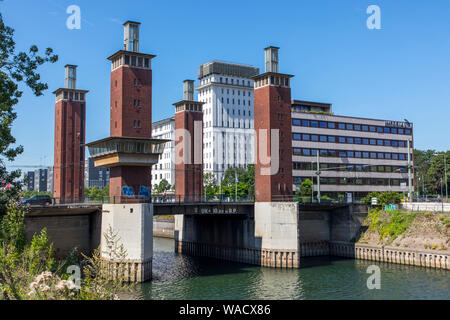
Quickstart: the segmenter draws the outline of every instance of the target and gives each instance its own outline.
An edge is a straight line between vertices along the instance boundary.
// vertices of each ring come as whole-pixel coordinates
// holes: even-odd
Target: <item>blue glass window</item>
[[[301,122],[300,123],[300,119],[293,119],[292,121],[294,126],[300,126]]]
[[[304,126],[308,127],[309,125],[309,120],[302,120],[301,123],[302,121],[302,126]]]
[[[335,128],[335,123],[333,122],[328,122],[328,128],[333,129]]]
[[[311,135],[311,141],[318,141],[319,137],[318,139],[318,135]]]
[[[327,123],[322,121],[320,123],[320,128],[327,128]]]
[[[293,139],[296,140],[302,140],[300,138],[300,134],[298,133],[294,133],[293,135]]]
[[[303,136],[302,136],[304,141],[309,141],[310,139],[310,135],[308,134],[303,134]]]
[[[318,121],[311,121],[311,127],[318,127]]]
[[[335,141],[335,136],[328,136],[328,142],[330,142],[334,143]]]

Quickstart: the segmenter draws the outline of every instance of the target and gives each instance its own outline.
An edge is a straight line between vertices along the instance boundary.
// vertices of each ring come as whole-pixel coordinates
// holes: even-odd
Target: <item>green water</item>
[[[204,258],[195,258],[174,253],[174,240],[154,237],[153,280],[138,286],[132,297],[140,299],[255,299],[426,299],[450,299],[450,271],[410,266],[346,259],[339,259],[324,257],[303,259],[303,268],[292,270],[265,268]],[[366,272],[367,266],[377,264],[381,270],[381,289],[368,290],[366,283],[369,276]]]

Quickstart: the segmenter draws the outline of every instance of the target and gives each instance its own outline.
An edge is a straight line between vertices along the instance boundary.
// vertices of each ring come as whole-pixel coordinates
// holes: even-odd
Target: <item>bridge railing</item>
[[[199,203],[245,203],[254,202],[254,197],[236,197],[216,196],[204,196],[197,195],[191,196],[169,195],[152,195],[151,203],[176,203],[180,204]]]

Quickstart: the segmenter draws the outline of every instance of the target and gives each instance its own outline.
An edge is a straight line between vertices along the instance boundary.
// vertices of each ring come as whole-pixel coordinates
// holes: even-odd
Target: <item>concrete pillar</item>
[[[255,238],[260,240],[262,254],[266,256],[261,260],[261,264],[265,266],[280,267],[286,265],[281,263],[281,254],[291,256],[288,266],[292,268],[299,268],[299,243],[298,220],[298,203],[292,202],[256,202],[254,215],[255,223]]]
[[[146,203],[144,204],[104,204],[102,210],[102,222],[101,226],[102,236],[101,243],[102,257],[105,261],[107,266],[121,272],[126,281],[144,282],[152,278],[153,235],[153,204]],[[112,254],[105,237],[110,226],[114,234],[117,234],[117,246],[123,245],[127,253],[125,259],[120,259]]]

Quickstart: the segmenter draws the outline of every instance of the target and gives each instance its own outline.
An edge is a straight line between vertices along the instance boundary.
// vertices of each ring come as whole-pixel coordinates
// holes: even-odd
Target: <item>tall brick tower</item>
[[[203,113],[202,108],[203,102],[194,101],[194,80],[185,80],[183,83],[184,96],[182,100],[174,104],[175,108],[175,194],[178,200],[185,202],[194,201],[201,201],[203,194]]]
[[[156,163],[160,150],[160,144],[151,139],[152,87],[152,79],[151,60],[155,55],[139,53],[139,22],[127,21],[124,25],[124,50],[119,50],[108,58],[111,62],[110,125],[110,137],[105,139],[94,142],[88,144],[90,152],[93,157],[96,166],[110,167],[110,196],[116,202],[129,201],[133,197],[143,196],[148,198],[151,188],[151,165]]]
[[[292,194],[293,179],[292,174],[292,141],[291,118],[291,98],[290,79],[292,75],[278,73],[278,47],[265,47],[265,72],[254,77],[255,88],[254,93],[254,113],[255,141],[255,200],[258,202],[287,201]]]
[[[84,197],[84,161],[85,157],[84,146],[85,142],[86,96],[87,90],[81,90],[76,88],[76,65],[65,65],[65,88],[60,88],[53,92],[56,96],[55,111],[55,132],[54,155],[54,185],[53,196],[57,202],[64,203],[68,203],[82,201]]]

